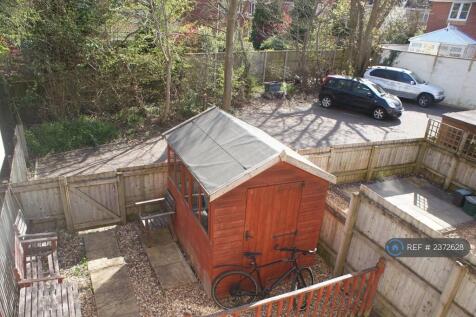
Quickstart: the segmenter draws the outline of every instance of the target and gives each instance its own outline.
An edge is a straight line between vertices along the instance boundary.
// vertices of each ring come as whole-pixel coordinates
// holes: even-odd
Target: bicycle
[[[212,284],[212,297],[216,304],[224,309],[228,309],[252,303],[258,298],[260,299],[268,296],[273,290],[290,276],[294,278],[291,291],[309,286],[314,284],[314,275],[311,269],[307,267],[300,267],[297,262],[297,254],[308,255],[316,253],[317,249],[311,250],[302,250],[295,247],[290,248],[274,248],[277,250],[291,253],[290,258],[278,260],[261,265],[256,264],[256,257],[262,254],[259,252],[244,252],[243,255],[251,260],[251,270],[248,272],[244,270],[234,270],[226,271],[217,276]],[[269,286],[264,287],[260,273],[260,269],[283,262],[291,262],[291,267]]]

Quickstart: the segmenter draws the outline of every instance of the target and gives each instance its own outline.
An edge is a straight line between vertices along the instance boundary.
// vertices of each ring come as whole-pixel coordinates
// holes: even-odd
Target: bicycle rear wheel
[[[310,286],[314,284],[314,274],[310,268],[304,267],[306,268],[301,268],[296,275],[295,279],[292,283],[292,286],[291,291],[293,291]],[[302,310],[306,308],[307,304],[307,300],[308,299],[304,298],[301,304],[301,307],[299,307],[299,310]],[[294,308],[296,309],[297,304],[298,303],[294,302]]]
[[[242,271],[229,271],[223,273],[216,277],[212,285],[212,297],[216,304],[224,309],[228,309],[248,304],[254,301],[259,293],[258,282],[249,273]]]
[[[291,290],[292,291],[306,287],[314,284],[314,274],[310,268],[304,267],[306,268],[301,268],[298,273],[295,277],[294,281],[292,281]]]

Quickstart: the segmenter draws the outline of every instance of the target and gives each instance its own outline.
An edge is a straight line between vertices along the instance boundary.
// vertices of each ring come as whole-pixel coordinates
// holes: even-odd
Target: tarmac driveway
[[[341,144],[358,143],[409,138],[419,138],[424,136],[427,123],[430,118],[439,119],[441,115],[447,112],[457,111],[457,109],[439,105],[424,109],[409,101],[404,102],[405,111],[399,119],[379,121],[372,118],[367,114],[353,111],[343,107],[336,107],[325,109],[319,106],[315,100],[275,101],[262,102],[262,100],[258,99],[250,105],[240,110],[237,114],[240,118],[249,123],[260,128],[284,143],[295,149],[314,147],[332,146]]]
[[[266,100],[259,98],[251,101],[249,105],[235,111],[235,115],[251,124],[260,128],[284,143],[295,149],[314,147],[332,146],[341,144],[358,143],[396,139],[423,137],[427,123],[429,118],[440,118],[443,113],[457,110],[439,105],[426,109],[421,108],[414,104],[408,102],[404,104],[405,111],[401,118],[396,120],[376,121],[366,114],[356,112],[343,108],[324,109],[317,104],[314,99],[272,100]],[[156,136],[147,139],[123,141],[104,145],[94,148],[86,148],[47,156],[37,161],[34,176],[38,178],[58,176],[65,176],[96,173],[110,171],[123,167],[136,166],[160,162],[166,159],[165,150],[167,145],[161,136]]]

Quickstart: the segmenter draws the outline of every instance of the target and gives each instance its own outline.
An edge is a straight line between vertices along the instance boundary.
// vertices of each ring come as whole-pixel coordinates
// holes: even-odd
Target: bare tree
[[[360,76],[368,65],[374,46],[374,35],[380,28],[393,7],[400,3],[400,0],[375,0],[369,10],[366,10],[366,5],[367,1],[357,0],[350,0],[349,21],[349,29],[351,30],[349,47],[347,55],[349,60],[352,61],[352,71],[355,76]]]
[[[173,33],[171,30],[172,27],[180,24],[180,19],[182,15],[186,10],[187,6],[187,1],[177,0],[137,0],[137,3],[142,5],[146,10],[147,14],[145,16],[139,15],[144,25],[149,25],[152,29],[154,36],[154,44],[160,47],[165,63],[166,76],[165,95],[165,103],[163,111],[163,116],[165,120],[170,114],[171,100],[172,75],[174,58],[173,45]]]
[[[234,52],[234,37],[236,22],[236,18],[238,6],[238,0],[228,0],[228,5],[226,33],[225,60],[224,69],[224,99],[223,108],[229,110],[231,107],[232,96],[233,68],[234,60],[233,56]]]

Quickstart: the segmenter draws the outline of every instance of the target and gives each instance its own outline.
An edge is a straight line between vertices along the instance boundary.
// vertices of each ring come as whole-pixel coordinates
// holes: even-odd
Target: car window
[[[372,93],[370,88],[365,85],[366,84],[359,83],[355,85],[354,85],[353,89],[353,93],[358,94],[356,95],[366,96],[370,93]]]
[[[370,75],[376,77],[385,78],[385,71],[382,69],[375,69],[370,72]]]
[[[424,84],[426,82],[422,79],[416,74],[412,72],[410,72],[410,74],[416,82],[420,84]]]
[[[396,81],[400,81],[400,75],[401,73],[396,71],[390,70],[386,70],[386,78],[390,80]]]
[[[400,81],[404,83],[411,84],[409,83],[414,82],[413,78],[407,74],[402,72],[401,74],[400,72]]]
[[[374,83],[368,83],[368,87],[376,94],[381,96],[386,94],[385,90],[380,86]]]
[[[336,79],[332,78],[331,78],[327,81],[326,86],[331,88],[335,88],[337,81]]]
[[[352,82],[348,80],[342,79],[338,79],[335,88],[339,89],[340,90],[345,90],[350,91],[352,86]]]

